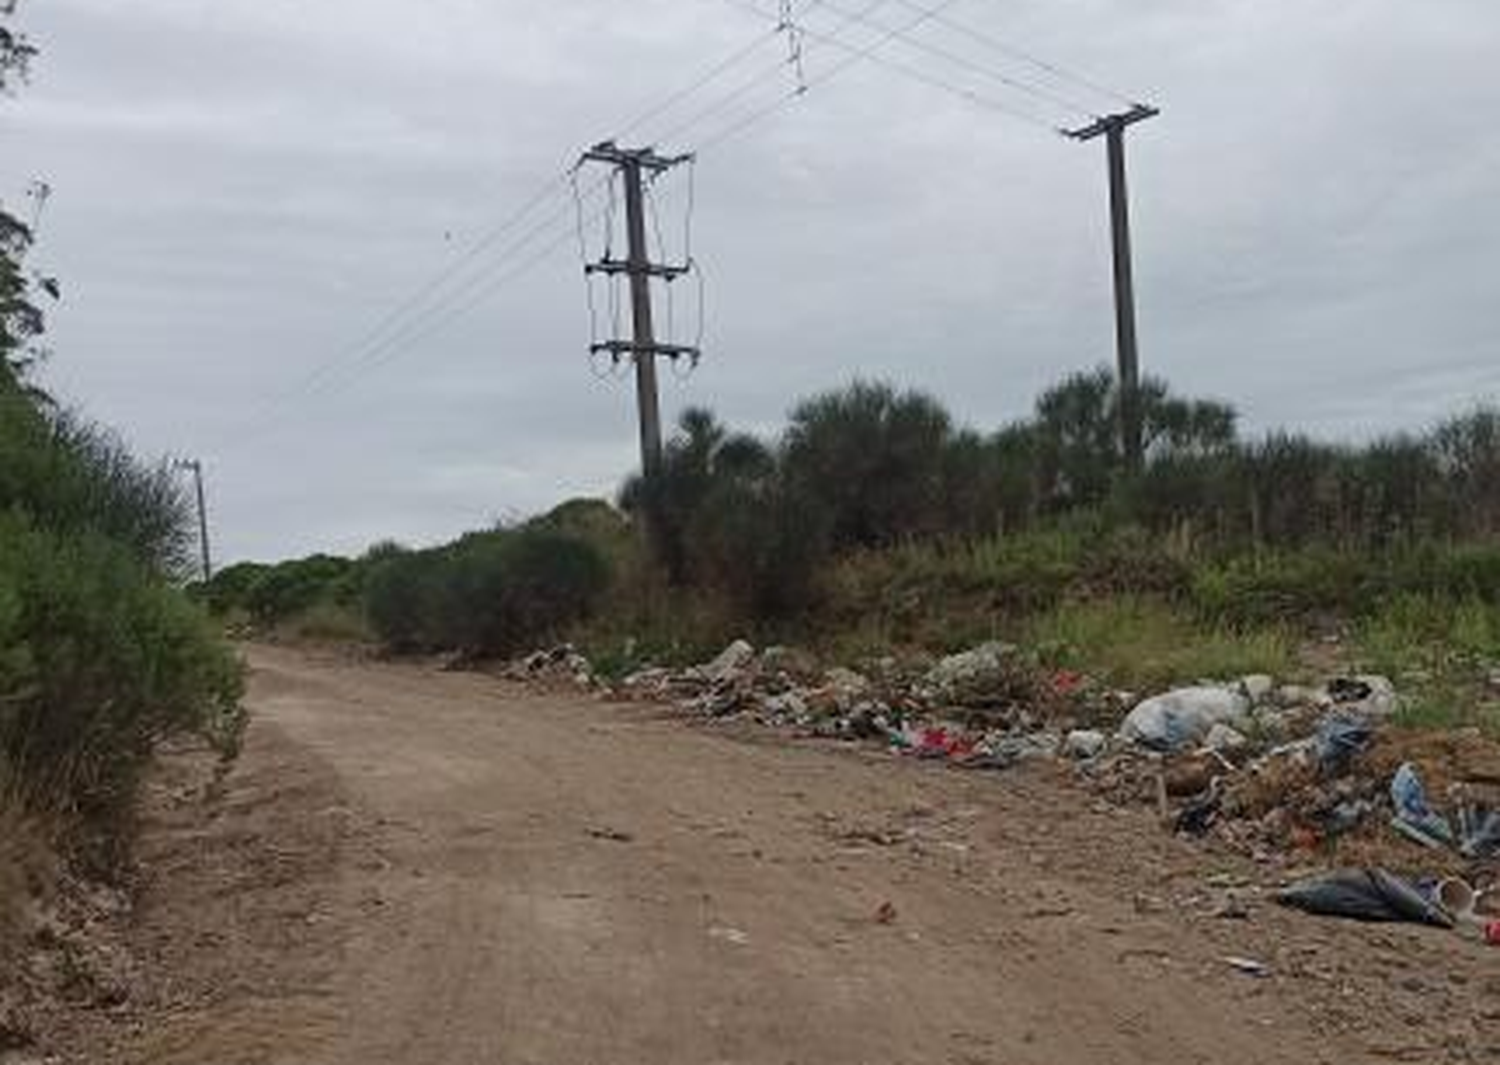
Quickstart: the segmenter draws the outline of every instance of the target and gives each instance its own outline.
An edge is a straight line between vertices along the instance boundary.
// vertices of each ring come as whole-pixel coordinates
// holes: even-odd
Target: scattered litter
[[[923,685],[936,701],[958,701],[973,690],[987,686],[1005,675],[1017,648],[1007,644],[991,642],[962,653],[949,656],[937,663],[923,678]]]
[[[1238,686],[1240,691],[1253,706],[1258,706],[1268,701],[1276,690],[1275,678],[1262,674],[1245,676],[1239,682]]]
[[[1067,757],[1077,760],[1089,760],[1097,757],[1107,748],[1108,740],[1104,733],[1096,730],[1074,730],[1065,737],[1063,745],[1063,752]]]
[[[1195,687],[1175,690],[1143,701],[1127,716],[1120,729],[1121,736],[1142,746],[1157,750],[1178,750],[1203,740],[1217,723],[1230,725],[1244,720],[1250,709],[1250,700],[1239,690],[1215,687]]]
[[[1484,933],[1486,943],[1493,946],[1500,946],[1500,920],[1492,921],[1485,926]]]
[[[735,946],[745,946],[749,944],[750,938],[748,934],[740,929],[723,926],[714,926],[709,929],[709,937],[728,943]]]
[[[1241,973],[1258,978],[1265,978],[1271,976],[1271,969],[1264,963],[1250,958],[1234,956],[1226,956],[1222,960],[1232,968]]]
[[[1366,750],[1375,736],[1374,725],[1367,719],[1345,712],[1335,712],[1327,716],[1319,723],[1316,734],[1316,747],[1318,763],[1326,775],[1336,775],[1346,771],[1353,759]]]
[[[1313,914],[1373,922],[1402,922],[1452,928],[1455,922],[1450,915],[1427,898],[1412,884],[1382,869],[1351,870],[1339,871],[1299,882],[1284,889],[1276,897],[1281,904]]]
[[[1464,922],[1477,922],[1476,910],[1477,894],[1471,885],[1459,878],[1449,878],[1432,883],[1428,895],[1430,900],[1457,921]]]
[[[1203,745],[1206,750],[1218,752],[1228,752],[1241,750],[1249,746],[1250,741],[1244,734],[1227,724],[1220,723],[1212,726],[1208,733]]]
[[[1397,831],[1416,842],[1433,849],[1442,849],[1456,845],[1456,840],[1451,826],[1445,818],[1430,807],[1424,787],[1416,769],[1411,763],[1405,763],[1399,769],[1391,782],[1391,797],[1396,813],[1391,824]]]
[[[878,923],[884,925],[889,925],[894,923],[897,919],[898,914],[896,908],[893,903],[889,901],[885,901],[877,908],[874,919]]]
[[[1388,678],[1377,675],[1362,675],[1357,677],[1337,678],[1329,683],[1326,690],[1326,700],[1339,709],[1354,715],[1379,721],[1392,717],[1400,707],[1400,700],[1393,684]]]
[[[1500,858],[1500,810],[1468,803],[1459,805],[1458,813],[1460,854],[1473,859],[1491,859]]]
[[[1065,761],[1108,812],[1129,805],[1154,804],[1163,825],[1189,836],[1207,836],[1265,865],[1297,851],[1304,860],[1343,850],[1343,865],[1403,867],[1402,837],[1433,849],[1432,874],[1479,876],[1471,864],[1500,858],[1500,745],[1477,733],[1441,742],[1395,733],[1384,722],[1401,704],[1392,681],[1376,675],[1337,677],[1321,685],[1286,685],[1264,674],[1176,689],[1146,698],[1108,689],[1083,673],[1049,668],[1021,649],[994,642],[937,661],[877,659],[860,662],[858,670],[821,664],[808,652],[780,647],[760,651],[741,639],[699,666],[671,669],[646,666],[621,679],[604,680],[570,644],[528,656],[508,666],[507,675],[537,683],[576,683],[619,699],[668,702],[699,719],[744,719],[806,739],[881,744],[894,754],[969,770],[1008,770],[1023,763]],[[595,837],[629,843],[629,834],[603,831]]]
[[[621,843],[629,843],[634,841],[634,837],[631,833],[607,827],[593,827],[588,830],[589,836],[598,840]]]
[[[731,644],[711,662],[701,667],[700,671],[704,679],[712,683],[725,681],[731,679],[738,673],[744,670],[755,657],[755,648],[745,640],[738,640]]]

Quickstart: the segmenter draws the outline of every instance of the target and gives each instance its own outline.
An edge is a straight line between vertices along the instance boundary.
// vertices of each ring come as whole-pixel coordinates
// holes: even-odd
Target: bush
[[[1233,625],[1251,626],[1290,621],[1310,621],[1322,615],[1351,616],[1373,601],[1380,592],[1379,577],[1360,556],[1325,549],[1314,549],[1302,552],[1238,557],[1221,564],[1202,565],[1194,576],[1190,595],[1206,620]]]
[[[128,548],[95,533],[67,535],[44,530],[17,514],[0,517],[0,755],[28,805],[91,817],[116,813],[127,805],[139,772],[159,739],[182,732],[202,732],[229,746],[238,736],[241,683],[240,669],[228,650],[211,636],[205,616],[178,592],[162,584],[136,562]]]
[[[114,435],[71,414],[46,416],[19,392],[0,390],[0,511],[22,508],[40,528],[62,531],[92,531],[124,546],[137,562],[165,574],[177,574],[190,558],[193,541],[187,503],[179,482],[164,464],[144,465],[135,460]]]
[[[320,602],[343,604],[358,602],[356,563],[348,559],[319,554],[305,559],[285,562],[266,569],[250,582],[244,596],[244,605],[257,623],[272,625],[307,611]]]
[[[611,571],[602,553],[585,542],[541,528],[474,534],[444,549],[393,555],[375,565],[365,585],[365,610],[371,629],[389,646],[397,651],[454,650],[477,656],[501,655],[526,648],[589,616],[607,588]]]
[[[410,653],[436,649],[445,643],[440,627],[447,608],[445,581],[448,573],[447,560],[437,551],[410,552],[393,550],[373,564],[365,582],[364,601],[365,619],[373,633],[390,649],[399,653]]]

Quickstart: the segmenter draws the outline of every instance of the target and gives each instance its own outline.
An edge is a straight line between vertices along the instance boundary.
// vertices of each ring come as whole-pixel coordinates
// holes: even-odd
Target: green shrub
[[[1292,553],[1241,556],[1219,564],[1201,566],[1192,579],[1191,595],[1194,603],[1207,620],[1234,625],[1254,625],[1309,620],[1322,615],[1353,615],[1381,593],[1381,575],[1357,554],[1321,549]]]
[[[124,546],[137,561],[162,573],[178,573],[190,558],[193,541],[188,505],[180,483],[165,464],[147,465],[137,462],[114,435],[72,414],[44,414],[20,393],[0,389],[0,504],[0,511],[22,508],[38,527],[58,531],[92,531]]]
[[[138,774],[158,740],[180,732],[207,734],[226,746],[235,743],[240,722],[241,674],[236,660],[212,635],[200,610],[140,566],[129,549],[96,533],[62,534],[42,529],[16,513],[0,517],[0,753],[30,805],[58,808],[87,817],[112,814],[127,806]]]
[[[399,653],[410,653],[437,649],[445,645],[448,634],[442,631],[444,618],[450,612],[447,584],[450,571],[443,551],[389,551],[372,564],[365,582],[364,605],[365,619],[371,630],[387,647]]]
[[[365,611],[372,631],[395,650],[455,650],[478,656],[500,655],[536,645],[590,614],[607,588],[610,576],[609,565],[597,549],[579,540],[540,529],[473,534],[444,549],[392,555],[375,564],[365,584]]]
[[[259,563],[245,562],[220,569],[201,590],[203,600],[214,614],[223,615],[239,612],[250,613],[249,594],[251,589],[271,567]]]
[[[333,603],[358,602],[358,586],[355,582],[356,563],[348,559],[319,554],[304,559],[285,562],[265,569],[250,583],[245,595],[245,604],[254,619],[261,624],[272,625],[308,610],[321,601]]]

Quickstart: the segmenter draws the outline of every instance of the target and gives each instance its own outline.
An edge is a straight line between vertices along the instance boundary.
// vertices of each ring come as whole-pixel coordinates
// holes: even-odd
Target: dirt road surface
[[[531,694],[486,677],[256,648],[251,700],[257,719],[245,757],[217,794],[209,817],[184,779],[163,782],[143,840],[147,882],[134,948],[169,977],[146,997],[151,1010],[106,1055],[121,1062],[305,1065],[1046,1065],[1500,1060],[1498,954],[1439,931],[1347,925],[1286,914],[1248,891],[1249,919],[1224,917],[1222,886],[1256,870],[1167,838],[1143,812],[1109,809],[1050,769],[972,775],[886,756],[694,726],[655,708]],[[1248,975],[1224,960],[1235,955],[1265,964],[1267,975]]]

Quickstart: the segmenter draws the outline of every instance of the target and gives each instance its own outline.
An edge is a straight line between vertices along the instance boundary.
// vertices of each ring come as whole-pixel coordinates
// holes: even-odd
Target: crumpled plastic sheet
[[[1375,736],[1375,728],[1372,722],[1361,716],[1345,713],[1333,713],[1324,718],[1318,725],[1315,739],[1318,762],[1325,772],[1332,774],[1342,773],[1353,759],[1369,746]]]
[[[1383,869],[1348,869],[1298,882],[1281,891],[1276,898],[1281,904],[1313,914],[1372,922],[1411,923],[1447,928],[1454,927],[1454,919],[1422,894],[1417,887]]]
[[[1456,846],[1458,841],[1448,820],[1432,808],[1428,800],[1425,788],[1415,767],[1409,763],[1402,765],[1393,777],[1390,790],[1395,812],[1393,827],[1412,840],[1434,849]]]

